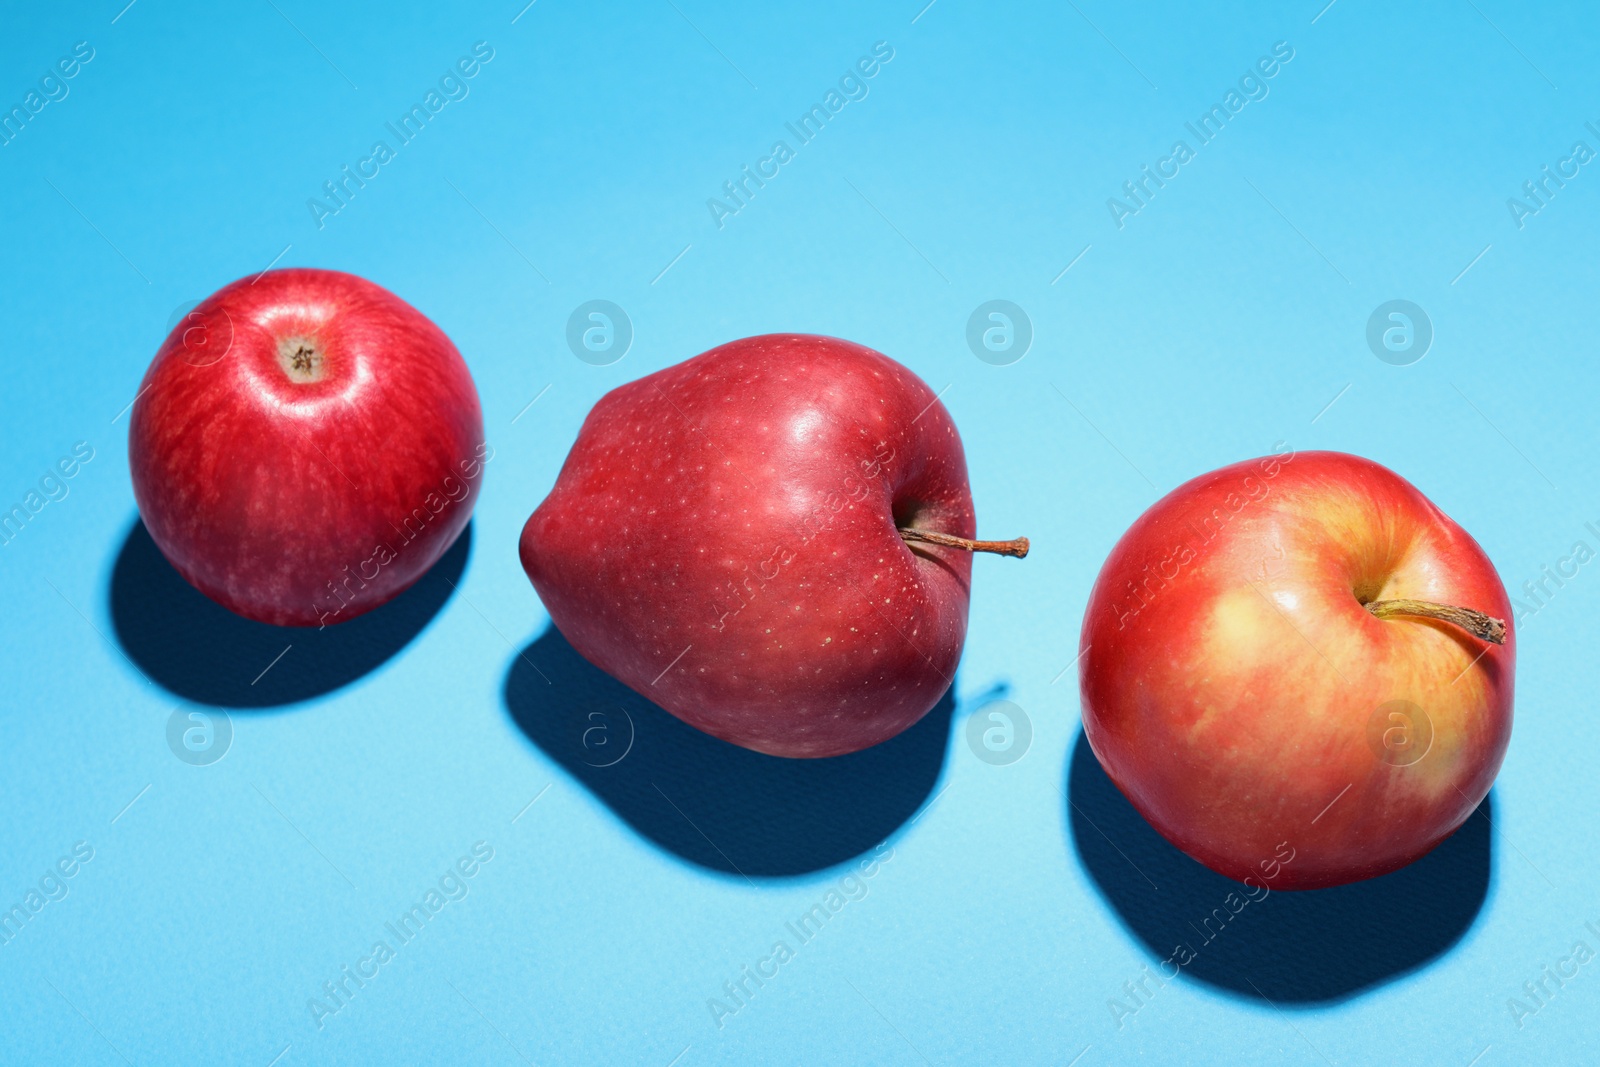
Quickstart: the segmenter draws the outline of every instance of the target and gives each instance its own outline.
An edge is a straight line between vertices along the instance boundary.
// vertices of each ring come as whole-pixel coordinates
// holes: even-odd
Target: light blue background
[[[1119,1029],[1106,1003],[1157,956],[1124,925],[1076,853],[1064,794],[1079,710],[1071,664],[1086,594],[1108,549],[1143,508],[1193,474],[1287,444],[1369,455],[1411,479],[1480,540],[1514,592],[1600,521],[1593,249],[1600,222],[1600,174],[1591,163],[1519,230],[1505,203],[1600,120],[1593,10],[1465,0],[1390,7],[1366,0],[1133,8],[1093,0],[1019,10],[958,0],[753,6],[684,0],[588,7],[557,0],[395,6],[251,0],[229,5],[9,3],[0,14],[0,102],[8,108],[81,39],[96,56],[0,155],[0,309],[6,356],[0,405],[0,503],[9,508],[79,439],[97,456],[0,554],[5,769],[0,901],[9,906],[79,839],[96,855],[0,954],[0,1058],[9,1063],[680,1063],[1380,1063],[1593,1062],[1600,1054],[1600,961],[1588,965],[1519,1029],[1505,1003],[1596,924],[1597,576],[1587,567],[1521,628],[1516,734],[1496,788],[1488,896],[1462,938],[1424,966],[1331,1001],[1279,1004],[1180,976]],[[548,626],[513,548],[592,403],[609,388],[739,336],[782,329],[836,334],[890,353],[938,389],[964,435],[982,533],[1034,538],[1028,561],[980,559],[948,748],[923,814],[894,828],[894,859],[720,1030],[706,1005],[842,875],[840,869],[750,880],[702,867],[650,842],[516,727],[501,694],[516,655]],[[307,703],[233,714],[233,749],[208,768],[180,763],[164,738],[177,699],[125,658],[108,606],[110,576],[135,515],[126,466],[126,407],[175,309],[272,262],[356,271],[407,298],[453,336],[476,377],[494,447],[461,588],[404,650],[356,681]],[[478,839],[497,850],[470,887],[319,1032],[305,1004]],[[895,58],[748,206],[718,230],[705,204],[880,39]],[[322,230],[305,204],[480,39],[496,58]],[[1279,40],[1295,59],[1122,230],[1105,205]],[[978,761],[961,730],[997,686],[1032,717],[1032,750],[1010,767]],[[621,304],[636,330],[626,358],[603,369],[577,360],[563,340],[568,313],[595,297]],[[1372,309],[1395,297],[1421,304],[1437,332],[1427,357],[1407,368],[1379,362],[1363,337]],[[1031,352],[1011,367],[982,363],[964,343],[967,315],[994,297],[1021,304],[1036,329]]]

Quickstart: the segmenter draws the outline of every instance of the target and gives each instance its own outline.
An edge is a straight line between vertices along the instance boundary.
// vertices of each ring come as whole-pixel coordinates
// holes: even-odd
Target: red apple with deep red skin
[[[1511,735],[1515,647],[1509,601],[1496,571],[1479,545],[1410,483],[1371,460],[1334,452],[1285,453],[1222,468],[1178,487],[1143,514],[1115,546],[1091,593],[1079,645],[1085,735],[1110,778],[1163,836],[1196,860],[1233,879],[1269,880],[1273,889],[1307,889],[1341,884],[1390,872],[1425,855],[1465,821],[1491,788]]]
[[[205,300],[172,331],[147,370],[130,421],[130,461],[135,498],[152,539],[182,576],[207,596],[242,616],[276,625],[320,626],[351,619],[384,603],[408,588],[449,548],[470,518],[487,453],[478,398],[471,376],[454,345],[438,327],[399,297],[364,279],[345,273],[297,267],[236,281]]]
[[[582,656],[694,727],[749,749],[788,757],[825,757],[864,749],[906,730],[934,706],[950,685],[965,639],[972,547],[1021,555],[1026,542],[953,546],[906,539],[943,534],[962,542],[974,533],[974,514],[961,442],[948,413],[927,385],[906,368],[869,348],[828,337],[782,334],[741,339],[613,390],[591,410],[549,496],[528,519],[520,539],[520,559],[556,627]]]

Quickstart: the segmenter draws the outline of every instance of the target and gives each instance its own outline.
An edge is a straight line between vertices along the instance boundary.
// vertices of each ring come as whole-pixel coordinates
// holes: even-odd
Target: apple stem
[[[1410,616],[1434,619],[1454,624],[1481,639],[1497,645],[1504,644],[1507,630],[1505,621],[1472,609],[1409,599],[1393,599],[1366,603],[1365,608],[1377,618],[1384,619],[1394,616]]]
[[[1030,544],[1028,538],[1021,537],[1008,541],[981,541],[935,532],[904,528],[897,528],[902,539],[908,542],[923,542],[975,552],[989,552],[1023,559],[1028,553]]]

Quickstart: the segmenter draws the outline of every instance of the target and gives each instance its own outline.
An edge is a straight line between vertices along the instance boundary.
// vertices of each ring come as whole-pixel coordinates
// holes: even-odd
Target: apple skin
[[[1377,876],[1423,857],[1464,822],[1488,792],[1505,754],[1511,732],[1515,642],[1508,596],[1491,562],[1476,542],[1407,481],[1372,461],[1338,452],[1290,452],[1224,467],[1179,486],[1144,513],[1118,542],[1094,584],[1080,637],[1080,680],[1085,734],[1107,774],[1148,821],[1180,850],[1221,874],[1289,890],[1325,887]],[[1363,604],[1400,597],[1471,608],[1507,622],[1505,644],[1490,645],[1447,623],[1412,617],[1375,618]],[[1377,709],[1395,700],[1411,701],[1427,718],[1391,719]],[[1431,722],[1431,747],[1412,763],[1426,730]],[[1384,758],[1410,742],[1419,746],[1400,758]]]
[[[866,347],[827,337],[779,333],[735,341],[610,391],[591,410],[550,494],[529,517],[519,542],[522,563],[556,627],[583,657],[689,724],[734,744],[781,757],[827,757],[867,748],[906,730],[934,706],[951,683],[966,635],[971,559],[967,551],[902,541],[896,525],[972,537],[974,516],[962,445],[948,413],[929,387],[904,366]]]
[[[458,350],[436,325],[400,298],[367,280],[345,273],[296,267],[236,281],[208,297],[171,332],[144,376],[131,418],[129,448],[134,495],[151,538],[183,577],[208,597],[244,617],[275,625],[320,626],[345,621],[383,604],[409,587],[447,550],[469,520],[488,453],[476,389]]]

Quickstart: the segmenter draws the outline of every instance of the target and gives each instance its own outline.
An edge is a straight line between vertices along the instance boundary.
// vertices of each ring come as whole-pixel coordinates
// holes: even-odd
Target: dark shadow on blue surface
[[[1203,925],[1215,908],[1230,916],[1224,902],[1230,893],[1241,894],[1242,885],[1209,870],[1170,844],[1142,817],[1105,774],[1081,729],[1070,760],[1068,813],[1077,855],[1119,917],[1160,961],[1168,960],[1181,943],[1195,956],[1181,971],[1186,977],[1255,999],[1261,995],[1276,1003],[1319,1004],[1344,999],[1423,966],[1451,948],[1470,927],[1484,904],[1490,880],[1492,813],[1488,797],[1460,829],[1425,858],[1379,878],[1328,889],[1274,893],[1244,906],[1224,924]]]
[[[134,521],[114,567],[109,594],[111,615],[120,647],[151,679],[182,698],[201,703],[238,709],[267,708],[317,697],[351,682],[382,664],[410,642],[444,606],[465,568],[472,542],[472,523],[423,577],[394,600],[359,617],[323,628],[278,627],[245,619],[218,605],[187,583],[162,555],[141,521]]]
[[[504,685],[504,699],[511,718],[534,743],[645,838],[681,858],[709,869],[752,877],[801,875],[848,861],[888,838],[925,803],[941,772],[954,702],[949,691],[915,727],[866,751],[825,759],[784,759],[740,748],[692,728],[584,660],[552,625],[513,660]]]

